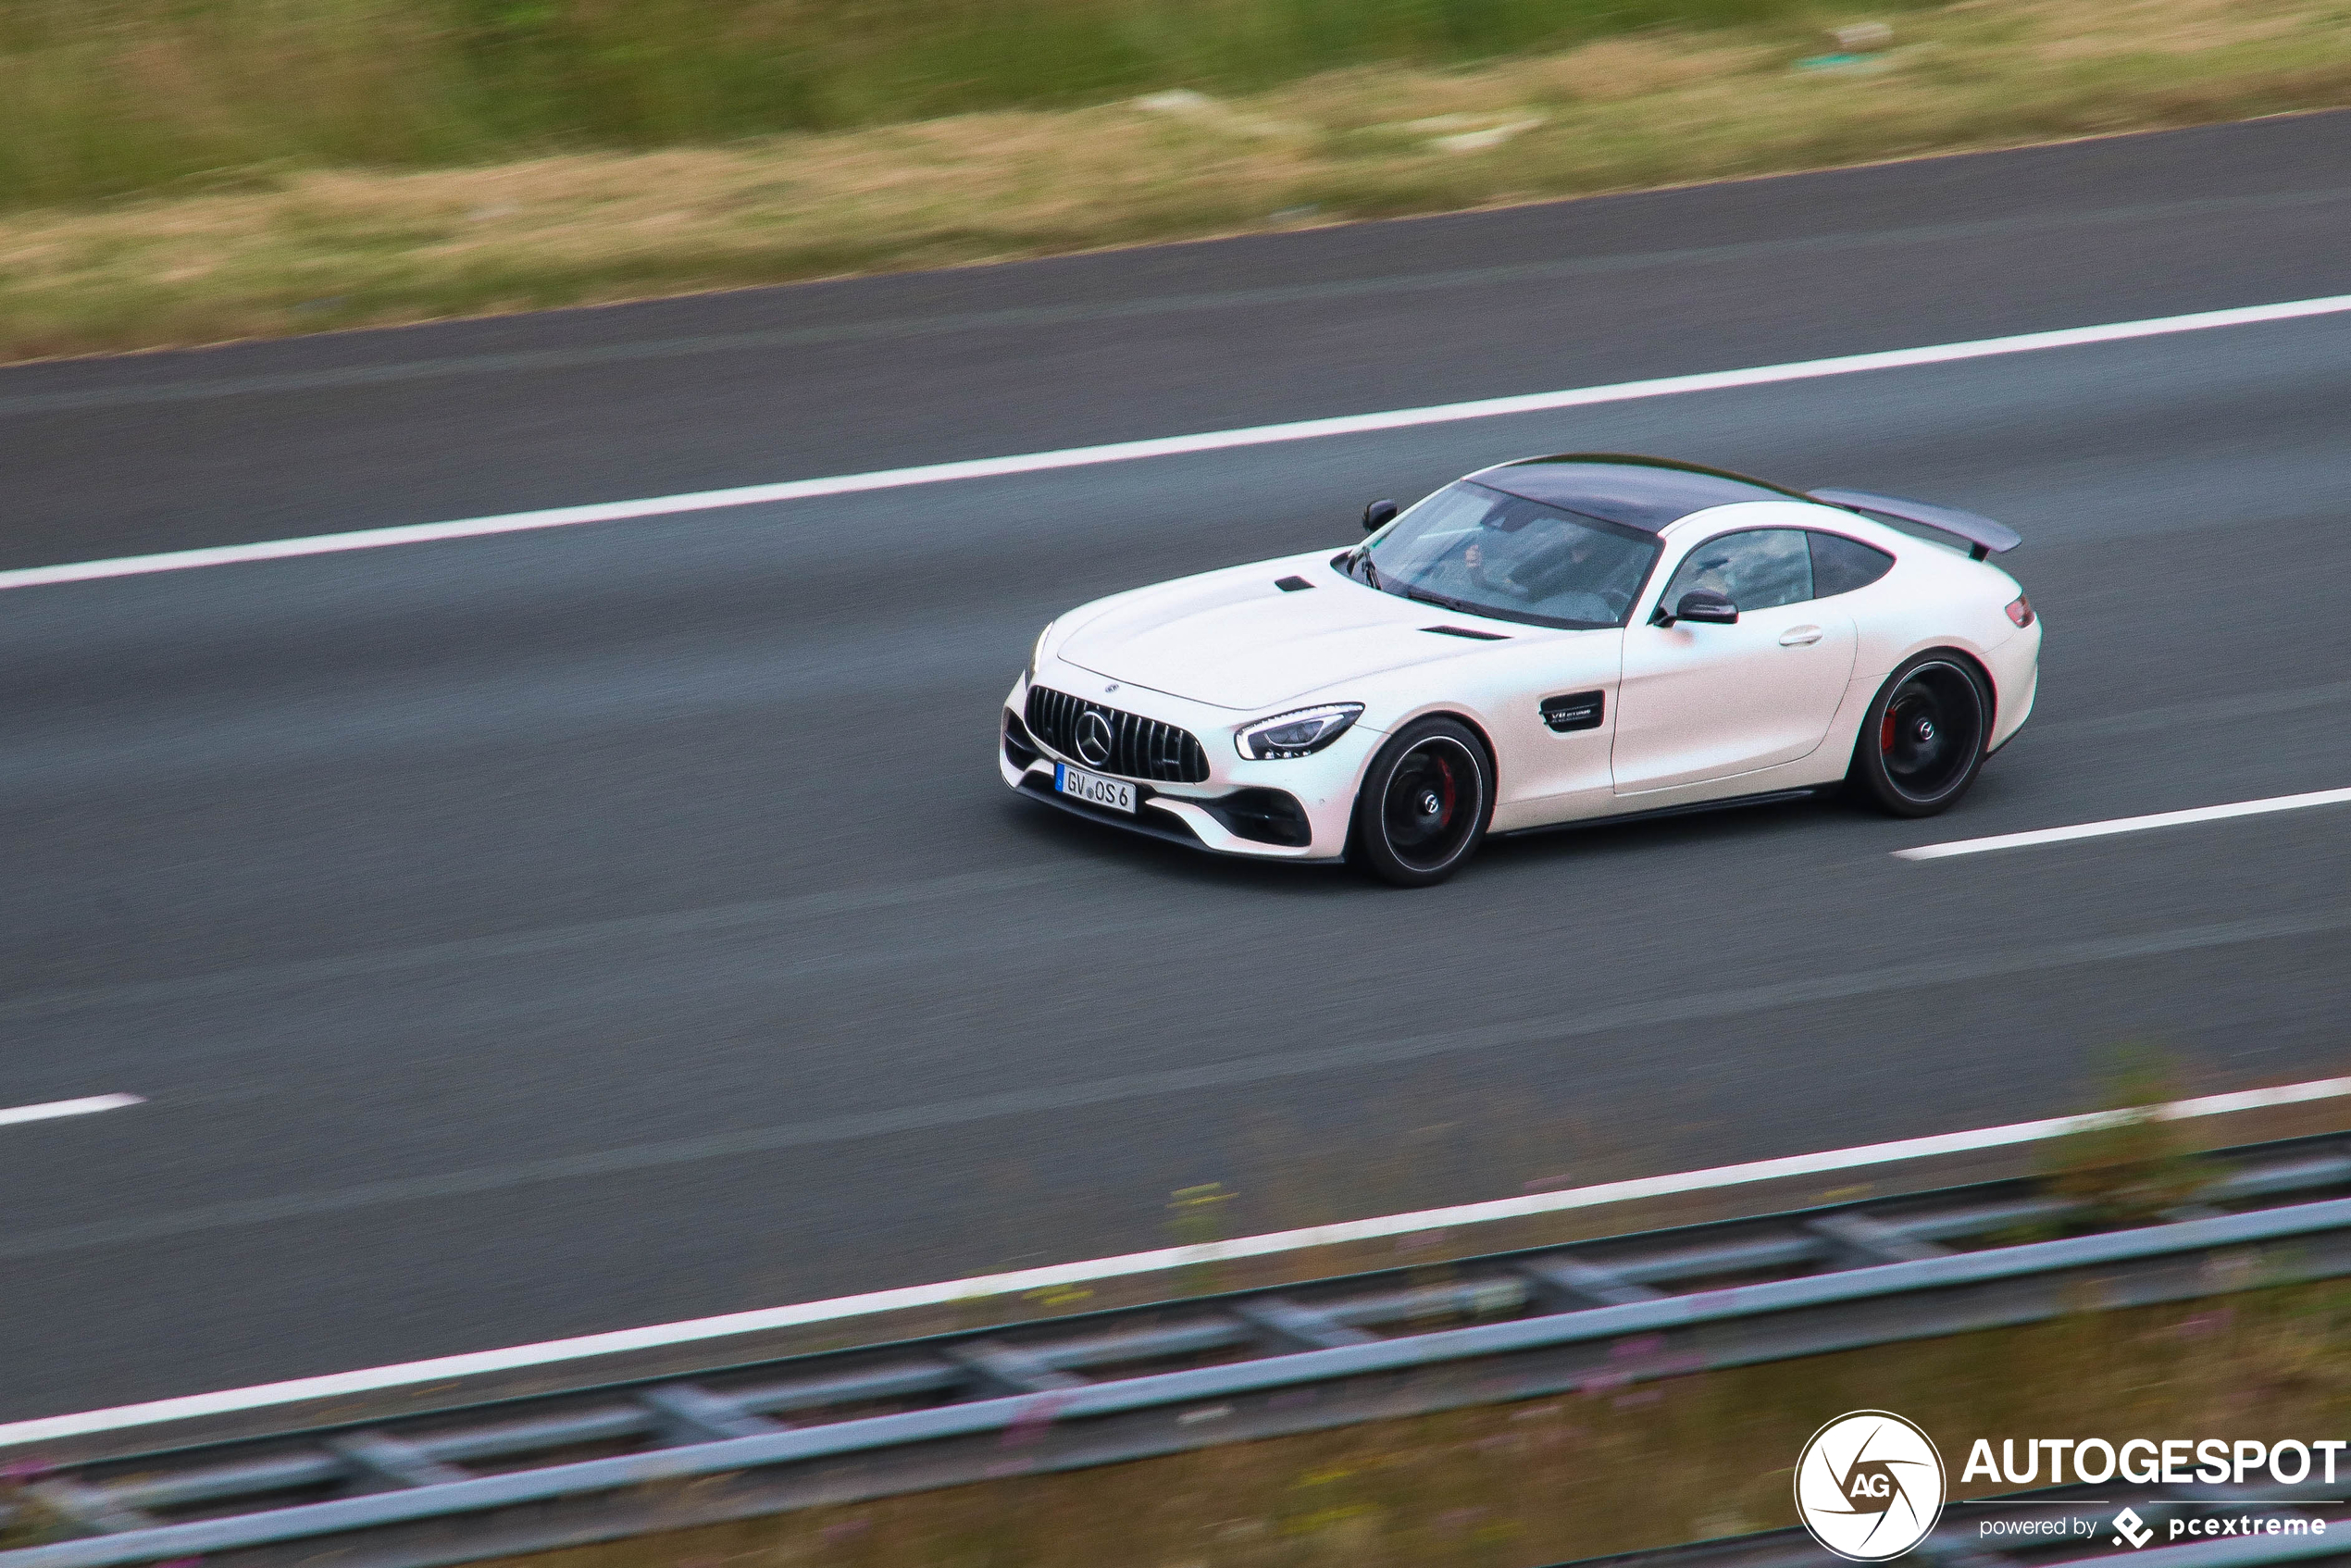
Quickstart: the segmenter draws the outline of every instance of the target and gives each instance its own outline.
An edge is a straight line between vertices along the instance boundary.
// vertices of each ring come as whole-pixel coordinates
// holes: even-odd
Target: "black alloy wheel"
[[[1859,736],[1848,780],[1884,810],[1897,816],[1919,817],[1941,813],[1963,795],[1980,770],[1989,736],[1991,703],[1981,676],[1959,656],[1933,651],[1909,660],[1890,677],[1866,716]]]
[[[1374,876],[1397,886],[1420,887],[1442,881],[1467,861],[1482,840],[1492,811],[1492,772],[1482,742],[1465,726],[1448,718],[1428,718],[1408,726],[1387,743],[1368,768],[1357,804],[1356,840],[1365,866]]]

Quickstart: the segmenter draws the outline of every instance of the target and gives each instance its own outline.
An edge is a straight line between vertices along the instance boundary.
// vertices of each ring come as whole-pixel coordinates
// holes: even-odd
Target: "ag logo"
[[[1795,1498],[1799,1517],[1814,1538],[1830,1552],[1850,1561],[1872,1562],[1896,1558],[1914,1547],[1932,1531],[1946,1500],[1946,1475],[1939,1453],[1924,1432],[1909,1421],[1885,1411],[1849,1412],[1823,1425],[1806,1444],[1796,1469]]]

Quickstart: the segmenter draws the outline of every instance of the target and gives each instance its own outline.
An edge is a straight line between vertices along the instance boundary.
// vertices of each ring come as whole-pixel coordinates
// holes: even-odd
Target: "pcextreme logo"
[[[1911,1549],[1934,1529],[1947,1498],[1947,1477],[1939,1452],[1923,1430],[1903,1417],[1883,1411],[1860,1411],[1842,1415],[1822,1426],[1806,1444],[1795,1471],[1795,1500],[1799,1518],[1818,1543],[1839,1558],[1864,1562],[1884,1562]]]

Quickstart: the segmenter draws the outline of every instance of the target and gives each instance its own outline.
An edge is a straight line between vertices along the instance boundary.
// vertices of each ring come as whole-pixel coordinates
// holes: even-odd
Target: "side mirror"
[[[1657,624],[1669,626],[1677,620],[1704,624],[1736,624],[1739,613],[1734,602],[1723,593],[1710,590],[1694,590],[1685,593],[1670,615],[1661,606],[1655,620]]]
[[[1399,514],[1399,507],[1393,500],[1383,499],[1371,503],[1364,510],[1362,521],[1363,530],[1367,533],[1375,531],[1393,519]]]

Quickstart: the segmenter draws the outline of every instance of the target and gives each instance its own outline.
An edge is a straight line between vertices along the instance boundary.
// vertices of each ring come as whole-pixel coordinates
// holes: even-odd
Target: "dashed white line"
[[[131,1094],[108,1094],[0,1109],[0,1126],[89,1114],[144,1103],[143,1097]]]
[[[1957,362],[2351,313],[2351,295],[2344,295],[1536,393],[665,496],[3,571],[0,590],[78,582],[627,520],[1215,451]]]
[[[1898,858],[1922,861],[2177,827],[2351,803],[2351,788],[2305,793],[1933,844],[1892,852]]]
[[[2351,1076],[2178,1101],[2139,1112],[2109,1112],[2050,1118],[1449,1207],[1009,1272],[507,1348],[0,1425],[0,1448],[262,1409],[765,1331],[1012,1295],[1039,1289],[1602,1205],[2033,1142],[2121,1124],[2135,1116],[2185,1120],[2351,1096]]]

